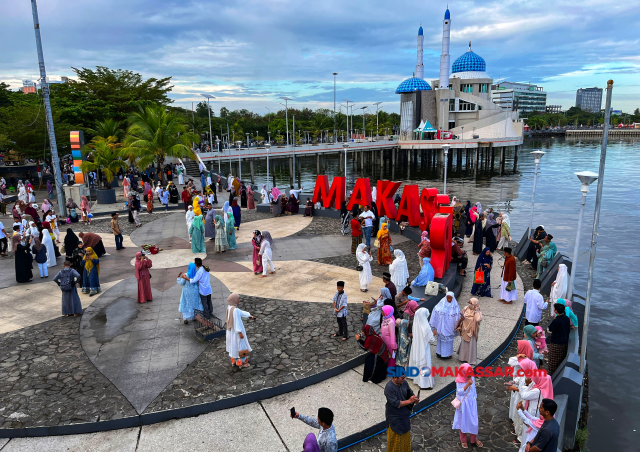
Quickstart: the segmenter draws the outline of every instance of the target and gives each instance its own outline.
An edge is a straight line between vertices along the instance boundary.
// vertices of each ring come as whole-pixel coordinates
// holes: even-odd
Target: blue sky
[[[415,71],[417,30],[422,23],[425,37],[425,77],[428,82],[438,77],[443,17],[447,1],[347,1],[325,0],[318,2],[278,0],[273,1],[133,0],[39,0],[39,10],[47,73],[53,79],[72,75],[71,67],[93,67],[97,65],[138,71],[146,77],[173,76],[175,104],[187,107],[203,98],[198,94],[206,91],[218,97],[211,107],[246,108],[261,113],[280,109],[278,96],[292,97],[290,105],[299,108],[333,108],[333,72],[337,72],[337,98],[354,100],[356,108],[382,100],[385,111],[399,111],[399,100],[394,88]],[[495,79],[542,84],[548,93],[548,104],[561,104],[565,109],[574,105],[576,88],[606,85],[607,78],[615,79],[613,107],[629,112],[640,106],[640,1],[581,0],[531,1],[505,0],[449,2],[452,22],[451,61],[465,52],[471,39],[473,50],[487,60],[487,72]],[[22,79],[38,79],[38,68],[30,4],[29,0],[0,2],[0,79],[18,89]]]

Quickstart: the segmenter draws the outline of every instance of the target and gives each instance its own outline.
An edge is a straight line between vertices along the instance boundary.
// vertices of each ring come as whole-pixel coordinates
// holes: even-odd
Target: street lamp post
[[[268,132],[270,132],[270,109],[268,107],[264,107],[269,111],[268,118]]]
[[[216,140],[218,163],[219,169],[218,174],[221,175],[221,161],[220,148],[220,144],[219,144],[221,140],[217,137],[216,136]]]
[[[365,123],[365,111],[368,107],[366,106],[362,106],[364,107],[359,108],[363,110],[363,144],[364,142],[364,138],[366,138]]]
[[[338,74],[337,72],[333,72],[334,80],[334,106],[333,110],[334,128],[334,143],[336,140],[336,91],[336,77]]]
[[[237,141],[236,143],[238,146],[238,164],[239,162],[238,171],[238,177],[241,181],[241,147],[242,141]]]
[[[287,135],[287,147],[289,144],[289,140],[288,121],[288,100],[292,100],[290,98],[286,97],[281,97],[279,98],[285,100],[285,105],[284,103],[285,109],[286,131]]]
[[[293,159],[292,180],[293,184],[291,185],[295,185],[295,172],[296,168],[295,155],[296,140],[295,135],[295,115],[293,115],[293,144],[292,151]]]
[[[350,131],[349,124],[349,103],[352,103],[352,101],[346,99],[342,99],[347,103],[346,110],[347,108],[347,142],[349,139],[349,129]]]
[[[530,236],[532,233],[532,226],[534,209],[535,199],[535,193],[537,180],[538,166],[542,157],[545,153],[544,151],[538,150],[536,151],[532,151],[531,153],[533,156],[535,165],[534,178],[532,194],[532,203],[530,215],[529,232]]]
[[[347,152],[349,147],[349,143],[344,143],[342,144],[344,151],[344,165],[345,185],[345,197],[346,199],[347,191]]]
[[[450,146],[451,145],[445,144],[441,146],[444,152],[444,186],[443,191],[445,195],[447,192],[447,170],[448,164],[447,166],[448,158],[448,153]]]
[[[378,138],[379,123],[378,120],[378,113],[379,105],[384,102],[375,102],[374,104],[376,107],[376,142]]]
[[[590,171],[576,172],[575,174],[579,179],[582,185],[581,186],[582,197],[581,202],[578,219],[577,233],[572,262],[572,266],[569,284],[568,283],[567,299],[571,299],[573,295],[573,287],[578,259],[579,248],[583,216],[587,193],[589,192],[589,185],[598,179],[598,175],[595,173]]]
[[[272,144],[268,143],[264,146],[266,147],[267,155],[267,185],[266,183],[267,191],[267,200],[268,202],[269,186],[269,154],[271,145]]]
[[[594,219],[592,233],[588,274],[587,289],[585,299],[585,307],[581,348],[580,357],[580,365],[579,372],[584,375],[586,363],[587,343],[589,320],[595,258],[596,244],[598,230],[601,204],[608,138],[610,125],[611,103],[613,84],[613,80],[608,80],[606,90],[605,113],[603,128],[603,138],[601,146],[601,150],[595,206]]]

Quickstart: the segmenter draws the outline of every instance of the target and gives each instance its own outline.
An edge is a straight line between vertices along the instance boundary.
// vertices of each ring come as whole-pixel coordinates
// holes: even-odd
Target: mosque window
[[[459,100],[459,111],[475,111],[476,109],[476,105],[475,103],[467,102],[463,100]]]
[[[449,102],[449,111],[456,111],[455,100],[456,99],[450,99]]]
[[[480,84],[480,93],[486,93],[488,92],[489,84]]]
[[[473,85],[471,84],[461,84],[461,91],[465,93],[473,93]]]

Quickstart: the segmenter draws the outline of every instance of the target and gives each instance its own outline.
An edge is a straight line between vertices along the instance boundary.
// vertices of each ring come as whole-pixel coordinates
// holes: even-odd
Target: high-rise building
[[[591,88],[582,88],[577,90],[576,95],[576,107],[580,108],[584,111],[594,113],[600,112],[601,108],[603,89],[596,87]]]
[[[418,32],[417,41],[417,60],[415,77],[422,79],[424,78],[423,50],[423,43],[424,39],[422,26],[421,25]]]
[[[546,100],[547,94],[542,87],[528,83],[501,82],[491,85],[491,100],[498,105],[504,110],[517,110],[521,112],[540,111],[546,111]]]

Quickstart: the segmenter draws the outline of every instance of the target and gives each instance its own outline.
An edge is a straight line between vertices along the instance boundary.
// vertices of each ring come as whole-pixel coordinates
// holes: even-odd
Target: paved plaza
[[[101,234],[108,254],[100,258],[102,292],[97,296],[80,295],[85,310],[82,317],[68,318],[60,317],[60,291],[54,282],[36,277],[30,284],[15,284],[13,259],[1,259],[0,326],[0,429],[59,427],[158,415],[184,409],[200,415],[106,432],[34,438],[0,439],[1,452],[27,450],[122,451],[173,450],[270,451],[299,450],[309,427],[288,417],[289,408],[314,416],[320,405],[333,409],[338,439],[358,433],[384,420],[384,382],[377,385],[362,382],[362,352],[352,336],[359,329],[362,300],[378,294],[384,268],[372,262],[374,278],[369,295],[360,294],[355,257],[350,254],[351,237],[340,234],[338,220],[300,215],[280,217],[244,210],[237,249],[220,254],[213,252],[213,242],[206,241],[207,254],[195,255],[191,252],[183,213],[153,214],[140,229],[127,229],[124,243],[126,250],[116,252],[113,236],[108,233],[108,220],[95,220],[89,230]],[[259,319],[245,324],[252,345],[251,368],[239,370],[230,365],[223,336],[205,343],[196,338],[193,324],[183,325],[178,310],[181,288],[176,282],[177,275],[198,255],[211,268],[214,314],[223,319],[229,292],[241,294],[241,307]],[[508,340],[521,317],[524,286],[518,278],[518,301],[508,307],[489,298],[480,298],[483,317],[477,355],[481,361]],[[453,414],[447,398],[413,417],[415,450],[457,450],[451,425]],[[481,413],[481,438],[493,451],[505,447],[508,426],[504,414],[504,391],[483,392],[483,386],[494,384],[479,382],[479,403],[496,403]],[[157,244],[163,251],[151,257],[153,303],[137,304],[133,259],[143,244]],[[273,255],[277,273],[261,279],[252,273],[252,230],[269,231],[274,239]],[[345,343],[330,338],[336,327],[330,303],[338,279],[344,280],[349,298],[348,321],[351,339]],[[412,279],[418,272],[417,245],[399,234],[392,234],[394,248],[405,250]],[[384,433],[355,446],[353,450],[384,450]],[[458,301],[462,308],[468,300],[472,277],[464,278]],[[434,393],[453,381],[452,377],[437,378]],[[492,273],[493,286],[499,286],[501,267],[495,264]],[[458,364],[437,359],[433,352],[433,366]],[[63,257],[49,274],[61,270]],[[515,355],[510,349],[499,360]],[[497,425],[503,433],[492,435]],[[252,394],[266,395],[256,401]],[[84,226],[73,225],[78,233]],[[476,257],[470,256],[469,269]]]

